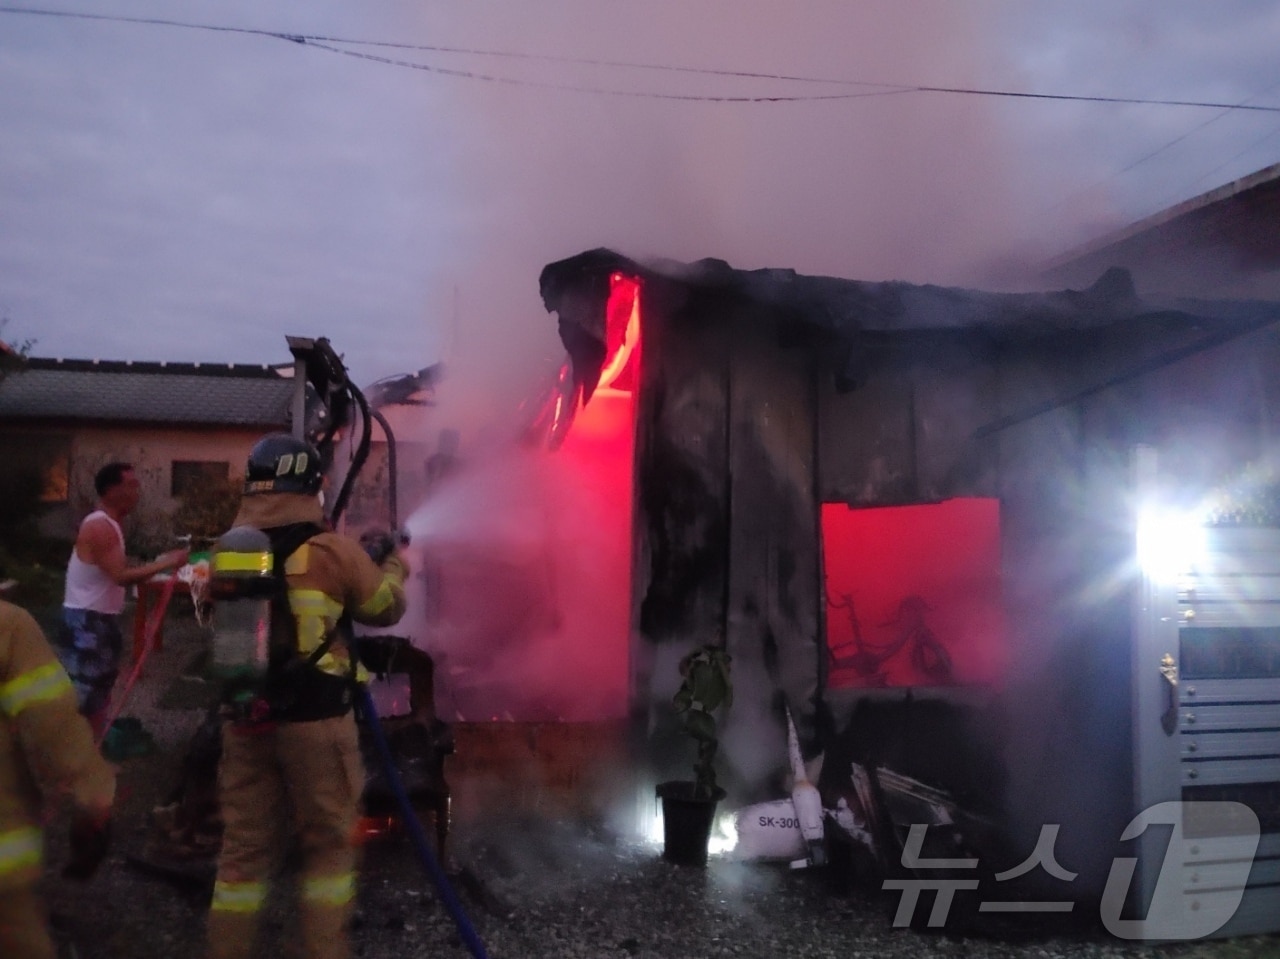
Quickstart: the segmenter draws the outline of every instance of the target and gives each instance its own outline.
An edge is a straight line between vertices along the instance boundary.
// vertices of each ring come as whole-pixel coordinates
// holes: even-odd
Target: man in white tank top
[[[143,581],[160,572],[177,568],[187,561],[189,550],[180,548],[164,554],[152,563],[129,567],[120,523],[138,504],[141,486],[130,464],[115,461],[101,468],[94,478],[99,507],[82,520],[67,572],[62,624],[55,641],[56,651],[75,688],[81,712],[88,718],[98,739],[103,733],[111,692],[118,675],[123,639],[117,617],[124,607],[126,587]]]

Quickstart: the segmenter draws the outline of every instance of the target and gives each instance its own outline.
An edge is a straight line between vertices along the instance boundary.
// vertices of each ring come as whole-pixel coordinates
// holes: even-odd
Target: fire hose
[[[484,946],[452,887],[447,875],[431,848],[396,765],[368,687],[360,684],[357,688],[357,701],[367,723],[388,783],[397,803],[418,858],[429,879],[433,882],[455,925],[463,942],[474,959],[489,959]],[[337,499],[329,521],[335,525],[346,505],[356,477],[367,457],[371,438],[371,422],[375,417],[361,391],[349,382],[345,385],[361,414],[362,430],[354,461]],[[377,413],[376,418],[386,435],[390,462],[394,470],[394,436],[385,418]],[[392,484],[391,518],[394,529],[396,517],[395,488]]]
[[[436,887],[457,928],[463,942],[474,959],[489,959],[486,950],[470,921],[443,868],[432,851],[420,821],[415,812],[396,766],[370,694],[365,685],[359,687],[358,702],[365,717],[386,776],[421,864]]]

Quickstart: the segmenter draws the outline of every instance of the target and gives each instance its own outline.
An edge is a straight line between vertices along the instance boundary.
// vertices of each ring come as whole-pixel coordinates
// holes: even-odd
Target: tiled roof
[[[20,369],[9,371],[0,382],[0,420],[80,420],[129,423],[274,427],[287,427],[294,382],[270,367],[248,365],[102,361],[28,358]]]

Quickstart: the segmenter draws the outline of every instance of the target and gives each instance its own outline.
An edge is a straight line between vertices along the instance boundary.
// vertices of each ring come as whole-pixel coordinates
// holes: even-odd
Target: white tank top
[[[124,608],[126,588],[113,582],[100,567],[81,560],[73,548],[67,571],[64,604],[68,608],[90,610],[105,614],[119,614]],[[81,525],[99,517],[105,518],[112,526],[123,550],[124,540],[120,526],[105,511],[97,510],[85,517]]]

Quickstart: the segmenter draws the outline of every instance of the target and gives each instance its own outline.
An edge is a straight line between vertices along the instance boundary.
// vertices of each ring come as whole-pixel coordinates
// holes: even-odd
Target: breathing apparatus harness
[[[285,570],[289,557],[324,528],[314,523],[298,523],[266,530],[236,526],[218,541],[210,590],[220,609],[213,641],[213,672],[222,683],[222,715],[236,722],[254,724],[276,721],[308,721],[346,714],[356,698],[356,663],[350,618],[345,614],[305,658],[300,656],[296,621],[289,599]],[[349,667],[345,677],[324,671],[317,664],[338,638],[347,642]]]

